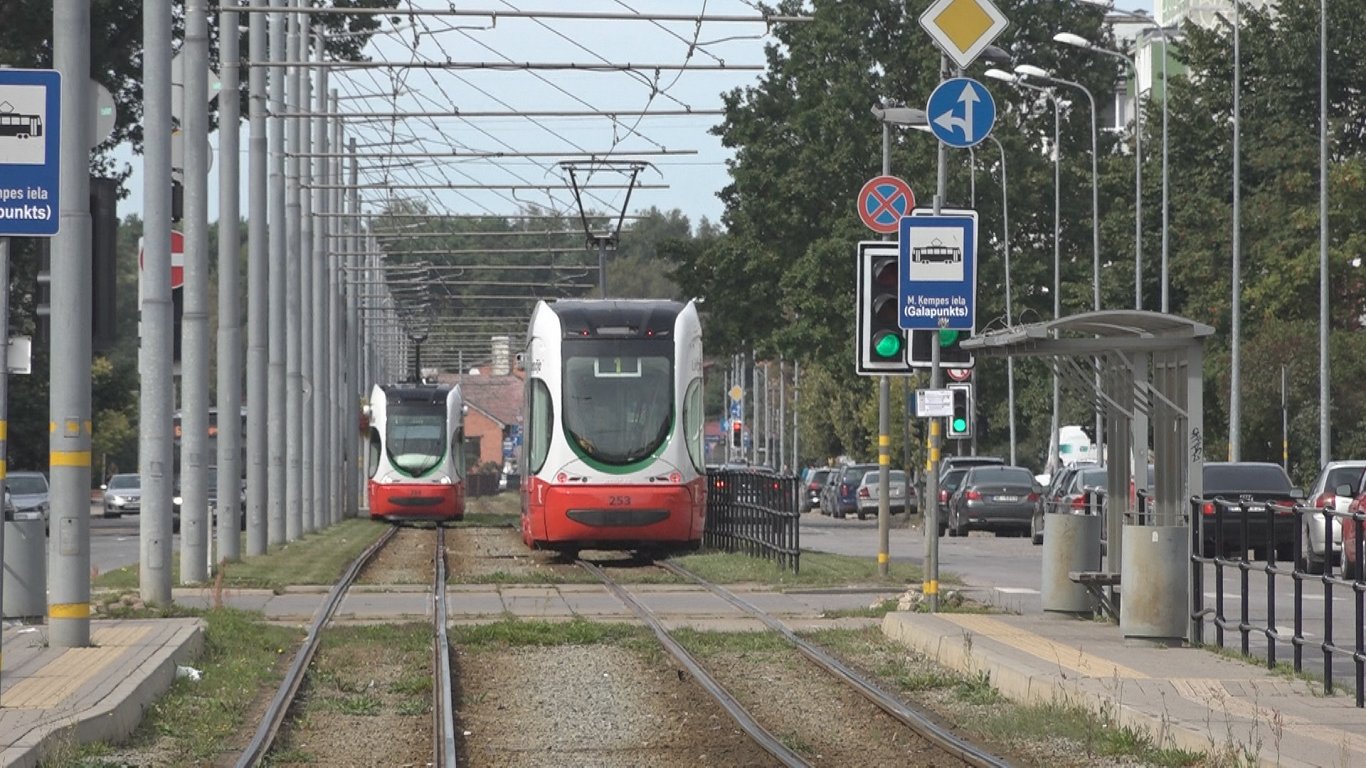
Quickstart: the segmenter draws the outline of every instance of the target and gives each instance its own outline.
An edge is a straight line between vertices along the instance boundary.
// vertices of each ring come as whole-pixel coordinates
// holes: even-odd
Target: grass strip
[[[301,631],[265,623],[259,614],[232,609],[217,609],[206,611],[179,611],[179,615],[200,615],[205,621],[204,653],[191,665],[203,672],[200,680],[178,679],[164,696],[151,706],[127,744],[59,745],[42,764],[46,768],[102,768],[106,766],[211,764],[224,749],[241,745],[233,743],[249,717],[259,690],[276,686],[282,677],[280,660],[291,655],[302,637]],[[137,612],[138,619],[168,615],[164,611]]]

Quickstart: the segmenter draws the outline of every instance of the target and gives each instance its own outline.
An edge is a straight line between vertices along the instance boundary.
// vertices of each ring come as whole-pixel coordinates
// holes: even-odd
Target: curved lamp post
[[[1040,92],[1052,101],[1055,115],[1055,126],[1053,147],[1055,172],[1054,241],[1054,277],[1052,289],[1054,316],[1055,320],[1060,317],[1060,111],[1059,102],[1053,89],[1027,83],[1022,77],[993,67],[984,73],[987,77],[1009,83],[1016,86]],[[1059,381],[1056,369],[1053,370],[1052,397],[1053,403],[1051,425],[1049,467],[1056,469],[1059,460],[1057,439],[1060,415],[1060,394]]]
[[[1136,173],[1135,243],[1135,292],[1134,309],[1142,310],[1142,191],[1141,120],[1142,114],[1137,65],[1133,59],[1119,52],[1097,46],[1085,38],[1072,33],[1062,32],[1054,35],[1054,41],[1115,58],[1119,59],[1127,64],[1133,73],[1134,91],[1134,134]]]

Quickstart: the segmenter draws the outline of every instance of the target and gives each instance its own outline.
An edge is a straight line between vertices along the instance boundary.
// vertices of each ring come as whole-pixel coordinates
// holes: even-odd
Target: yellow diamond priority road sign
[[[935,0],[920,18],[921,25],[948,56],[961,69],[968,66],[991,44],[1008,25],[1008,20],[990,0]]]

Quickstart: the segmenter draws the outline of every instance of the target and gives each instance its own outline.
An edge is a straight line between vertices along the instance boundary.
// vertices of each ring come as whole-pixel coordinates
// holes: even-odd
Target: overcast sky
[[[636,183],[662,189],[636,188],[627,202],[623,189],[590,190],[586,200],[591,209],[613,213],[656,206],[664,210],[681,209],[696,225],[703,217],[718,222],[722,208],[716,194],[727,181],[724,162],[728,154],[708,131],[719,119],[712,115],[636,118],[622,115],[615,118],[485,118],[347,122],[347,137],[355,137],[362,153],[382,153],[380,145],[398,141],[395,151],[414,153],[509,153],[496,159],[361,158],[362,183],[395,185],[393,195],[421,199],[436,211],[507,215],[530,203],[577,214],[575,198],[565,190],[570,179],[558,161],[609,151],[648,163]],[[762,45],[772,40],[761,23],[642,22],[641,20],[410,17],[371,42],[367,52],[373,60],[582,64],[741,66],[763,63]],[[329,85],[342,95],[341,112],[446,111],[716,110],[721,106],[721,92],[755,83],[758,73],[750,71],[547,71],[471,69],[408,69],[332,72]],[[574,12],[681,14],[756,16],[755,4],[741,0],[652,0],[647,5],[625,0],[586,0],[571,5]],[[117,156],[134,167],[129,197],[120,204],[120,215],[142,210],[141,160],[125,150]],[[583,170],[576,174],[580,183],[621,186],[628,178],[610,168],[598,168],[589,177]],[[535,0],[516,4],[491,0],[481,8],[566,10],[562,2]],[[221,163],[215,162],[209,181],[210,219],[217,219],[217,172]],[[241,132],[243,187],[241,214],[246,217],[246,123]],[[378,210],[384,203],[383,190],[362,191],[367,209]],[[500,185],[499,189],[403,189],[410,185],[453,187]],[[1152,0],[1137,0],[1122,7],[1152,11]],[[214,154],[218,153],[218,135],[209,137]],[[420,0],[417,7],[434,7],[435,0]],[[690,154],[643,154],[665,151]]]

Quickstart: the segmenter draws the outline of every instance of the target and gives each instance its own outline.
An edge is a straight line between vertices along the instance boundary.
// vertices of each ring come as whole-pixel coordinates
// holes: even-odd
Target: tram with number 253
[[[369,511],[371,519],[396,523],[415,522],[446,522],[462,520],[465,509],[463,399],[459,386],[416,384],[397,384],[373,387],[369,404],[368,454],[367,458]]]
[[[520,362],[526,377],[522,463],[521,513],[523,542],[530,547],[574,556],[582,549],[635,550],[654,552],[698,549],[705,521],[705,491],[702,332],[695,304],[653,300],[564,300],[536,305]]]

